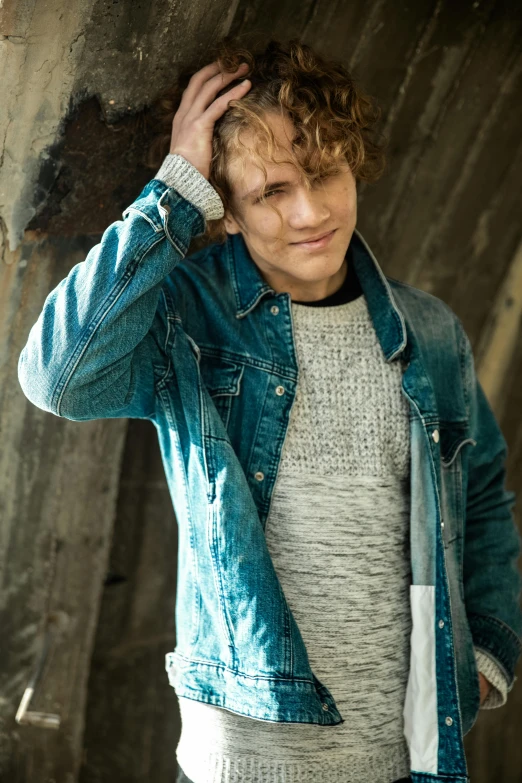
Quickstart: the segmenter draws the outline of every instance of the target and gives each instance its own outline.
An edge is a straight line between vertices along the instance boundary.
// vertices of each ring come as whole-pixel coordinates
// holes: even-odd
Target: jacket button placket
[[[269,383],[266,392],[272,399],[265,402],[271,415],[262,417],[250,453],[251,476],[254,484],[252,488],[255,500],[259,510],[263,529],[265,528],[270,500],[274,485],[276,460],[280,453],[284,429],[287,425],[288,407],[292,400],[294,382],[292,378],[292,370],[296,370],[290,329],[291,319],[288,310],[289,303],[283,297],[280,302],[273,298],[263,303],[250,314],[256,330],[265,333],[267,338],[262,355],[259,358],[264,360],[265,365],[272,364]],[[283,368],[290,373],[290,378],[280,374]],[[255,325],[258,318],[263,324]],[[281,384],[285,377],[287,382]]]

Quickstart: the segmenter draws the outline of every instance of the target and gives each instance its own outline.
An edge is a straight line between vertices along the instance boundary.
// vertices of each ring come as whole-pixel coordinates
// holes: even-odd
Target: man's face
[[[267,199],[266,206],[258,200],[263,182],[263,173],[249,157],[243,163],[232,157],[227,166],[233,193],[234,216],[227,212],[224,223],[228,233],[242,233],[249,252],[264,277],[277,292],[288,291],[294,299],[319,299],[336,290],[344,279],[345,257],[356,223],[357,206],[355,180],[347,163],[343,160],[340,173],[329,176],[307,189],[297,169],[289,164],[265,161],[268,177],[265,192]],[[273,130],[278,146],[276,160],[288,155],[295,130],[290,119],[271,114],[264,117]],[[322,236],[333,231],[326,243],[302,244],[307,240]],[[244,131],[241,139],[249,148],[253,142],[253,132]],[[273,203],[282,214],[283,226],[277,213],[269,207]]]

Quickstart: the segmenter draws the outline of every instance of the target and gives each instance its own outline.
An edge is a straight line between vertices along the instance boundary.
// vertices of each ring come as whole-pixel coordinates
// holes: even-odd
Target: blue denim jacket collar
[[[242,234],[228,234],[226,246],[226,253],[229,265],[230,277],[235,296],[237,308],[236,313],[236,318],[242,318],[252,311],[265,294],[269,293],[273,294],[274,290],[264,279],[250,255]]]
[[[396,303],[388,282],[369,247],[357,229],[355,228],[349,248],[357,276],[367,300],[370,313],[382,348],[387,361],[392,361],[405,351],[407,343],[407,333],[404,318]],[[263,278],[258,268],[251,257],[242,234],[228,235],[227,246],[231,279],[237,306],[236,317],[241,318],[249,314],[267,293],[275,292]]]
[[[388,362],[403,358],[406,364],[403,382],[404,388],[424,421],[429,422],[437,419],[436,397],[422,358],[422,349],[416,340],[413,325],[408,323],[407,314],[400,309],[387,279],[370,248],[359,231],[355,228],[349,247],[355,270],[367,302],[372,321],[384,355]],[[264,279],[251,257],[242,234],[227,235],[226,254],[229,263],[230,277],[236,300],[236,318],[242,318],[250,314],[266,294],[273,294],[274,290]]]
[[[350,246],[354,268],[364,293],[375,330],[385,357],[388,362],[395,360],[404,352],[407,346],[407,332],[404,317],[395,300],[389,284],[374,255],[360,233],[355,229]]]

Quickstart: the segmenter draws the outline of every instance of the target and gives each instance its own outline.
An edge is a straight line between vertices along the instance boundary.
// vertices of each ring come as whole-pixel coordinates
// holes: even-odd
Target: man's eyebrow
[[[242,197],[241,201],[244,201],[251,197],[256,195],[260,195],[262,191],[266,192],[273,189],[292,184],[291,182],[287,181],[278,181],[274,182],[267,182],[266,185],[255,188]]]

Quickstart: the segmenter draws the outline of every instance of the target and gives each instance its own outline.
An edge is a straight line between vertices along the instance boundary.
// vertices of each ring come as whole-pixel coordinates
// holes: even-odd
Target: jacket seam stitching
[[[213,350],[200,342],[198,346],[202,355],[214,358],[221,358],[226,361],[251,367],[272,374],[277,374],[285,377],[286,379],[296,381],[296,376],[288,373],[287,369],[276,363],[264,361],[233,352],[229,352],[226,350]]]
[[[508,624],[496,617],[492,615],[473,612],[469,612],[468,617],[471,621],[473,617],[475,617],[491,621],[507,632],[511,635],[521,649],[522,651],[522,640],[516,633]]]
[[[56,412],[59,416],[63,396],[77,367],[96,332],[108,313],[117,302],[133,278],[134,272],[151,249],[162,240],[163,236],[158,238],[154,237],[154,242],[146,249],[142,255],[135,259],[135,263],[127,268],[118,282],[114,285],[98,308],[98,312],[88,324],[82,333],[72,354],[55,386],[51,401],[51,407],[56,403]],[[109,301],[109,307],[106,306]]]
[[[314,681],[308,678],[296,677],[271,677],[260,675],[251,675],[243,672],[236,668],[232,668],[224,664],[207,661],[202,659],[190,658],[178,652],[172,654],[181,659],[194,666],[204,666],[228,671],[232,673],[251,680],[260,680],[270,682],[302,682],[309,683],[314,687]]]
[[[143,211],[138,208],[133,206],[128,206],[122,214],[122,217],[125,218],[126,214],[132,211],[144,218],[150,225],[153,229],[155,233],[159,233],[159,232],[163,231],[163,226],[155,224],[153,220]]]

